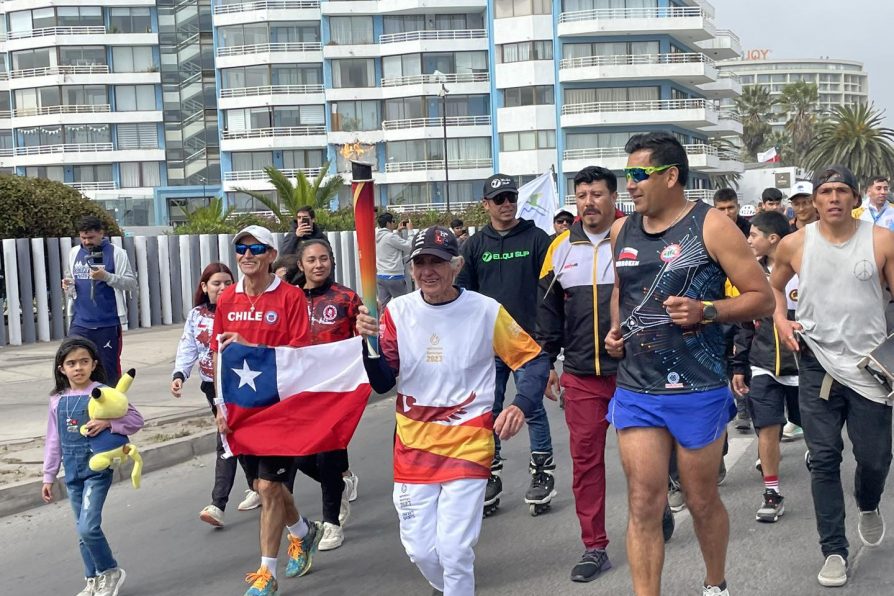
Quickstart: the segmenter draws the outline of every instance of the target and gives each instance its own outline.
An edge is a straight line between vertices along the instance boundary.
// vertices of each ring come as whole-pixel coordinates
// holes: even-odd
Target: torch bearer
[[[374,183],[372,179],[372,165],[352,161],[352,192],[359,260],[360,283],[361,281],[360,294],[363,302],[372,317],[378,320],[376,287],[376,254],[375,231],[374,192]],[[368,338],[369,356],[378,358],[378,338]]]

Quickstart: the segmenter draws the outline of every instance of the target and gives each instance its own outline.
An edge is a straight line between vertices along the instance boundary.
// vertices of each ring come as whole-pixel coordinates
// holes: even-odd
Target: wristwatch
[[[706,324],[715,323],[717,316],[717,310],[713,302],[703,301],[703,316],[701,324]]]

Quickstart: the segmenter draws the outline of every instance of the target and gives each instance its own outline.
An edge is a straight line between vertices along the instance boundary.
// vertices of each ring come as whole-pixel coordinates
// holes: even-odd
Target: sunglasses
[[[573,220],[571,219],[557,219],[555,223],[566,225],[570,225],[569,226],[573,224]]]
[[[264,244],[253,244],[249,245],[243,244],[235,244],[235,250],[238,255],[244,255],[248,251],[250,251],[252,255],[258,256],[266,253],[268,249],[268,246]]]
[[[631,180],[638,183],[647,180],[653,173],[660,173],[665,171],[672,167],[675,167],[679,164],[668,164],[670,165],[641,167],[628,167],[624,168],[625,177],[628,181]]]
[[[518,200],[518,195],[514,193],[504,193],[488,199],[496,205],[501,205],[508,200],[509,204],[515,204]]]

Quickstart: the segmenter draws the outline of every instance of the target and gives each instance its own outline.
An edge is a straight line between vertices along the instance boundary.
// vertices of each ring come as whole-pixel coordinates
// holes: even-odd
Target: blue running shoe
[[[244,596],[276,596],[278,589],[277,581],[272,575],[266,566],[261,566],[257,572],[247,574],[245,580],[246,582],[251,584]]]
[[[308,572],[311,568],[313,555],[317,550],[320,542],[323,536],[322,524],[317,521],[312,522],[308,521],[308,533],[301,539],[289,534],[288,561],[285,572],[287,577],[295,577],[302,576]]]

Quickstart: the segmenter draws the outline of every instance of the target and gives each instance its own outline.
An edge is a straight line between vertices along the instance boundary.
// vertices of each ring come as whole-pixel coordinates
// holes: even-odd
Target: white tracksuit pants
[[[474,563],[474,547],[478,540],[482,523],[482,511],[487,479],[462,479],[438,484],[413,484],[395,483],[393,498],[400,520],[400,534],[402,543],[411,561],[415,563],[423,575],[433,587],[444,592],[444,596],[473,596],[475,592]]]

